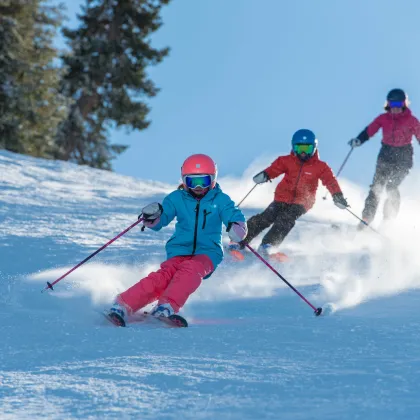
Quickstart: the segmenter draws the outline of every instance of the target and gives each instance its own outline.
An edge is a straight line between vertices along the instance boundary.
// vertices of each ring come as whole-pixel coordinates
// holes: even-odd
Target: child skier
[[[378,155],[375,174],[365,204],[362,217],[368,225],[372,222],[376,213],[382,191],[386,188],[387,198],[384,204],[384,220],[394,219],[398,213],[400,205],[400,194],[398,188],[408,174],[413,165],[413,153],[412,140],[413,134],[420,143],[420,123],[408,108],[408,99],[406,93],[401,89],[393,89],[388,94],[384,108],[386,112],[380,115],[355,138],[349,141],[349,145],[354,148],[361,145],[374,135],[382,128],[382,145]],[[359,229],[365,228],[366,224],[360,223]]]
[[[164,316],[168,317],[179,311],[189,297],[199,286],[202,280],[210,276],[223,259],[222,238],[222,223],[226,226],[230,239],[238,242],[246,238],[247,230],[244,216],[227,194],[223,193],[217,182],[217,166],[208,155],[196,154],[186,159],[181,168],[182,184],[179,189],[167,195],[162,204],[152,203],[142,209],[142,214],[138,217],[143,217],[145,226],[156,231],[166,226],[176,217],[177,221],[174,233],[166,244],[167,260],[162,263],[159,270],[151,273],[117,297],[109,312],[109,316],[116,325],[124,326],[126,316],[157,300],[157,304],[150,314],[156,317]]]
[[[332,195],[334,203],[341,209],[345,209],[348,204],[329,166],[319,159],[317,148],[318,142],[314,133],[306,129],[301,129],[294,134],[292,140],[292,150],[290,155],[280,156],[266,169],[254,176],[253,180],[257,184],[261,184],[284,174],[283,178],[276,188],[274,200],[263,212],[252,217],[247,221],[248,233],[246,239],[237,244],[231,243],[229,247],[234,255],[238,249],[242,249],[266,228],[272,226],[262,240],[259,251],[263,255],[270,256],[269,248],[280,245],[294,226],[297,219],[307,212],[314,205],[319,179],[324,184]],[[281,259],[281,254],[270,254],[274,258]]]

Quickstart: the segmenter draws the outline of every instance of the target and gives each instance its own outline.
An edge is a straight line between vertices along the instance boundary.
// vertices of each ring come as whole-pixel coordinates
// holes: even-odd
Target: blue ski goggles
[[[313,144],[295,144],[293,147],[293,149],[294,153],[299,155],[303,153],[304,153],[311,156],[313,155],[315,147]]]
[[[388,101],[388,106],[391,108],[403,108],[404,106],[404,101]]]
[[[209,188],[211,185],[213,181],[214,177],[210,175],[202,174],[204,175],[187,175],[183,177],[183,181],[186,186],[191,189],[194,189],[198,187],[205,188]]]

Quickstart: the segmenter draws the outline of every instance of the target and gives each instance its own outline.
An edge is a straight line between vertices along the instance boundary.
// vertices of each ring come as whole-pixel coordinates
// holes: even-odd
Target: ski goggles
[[[293,148],[294,152],[299,155],[303,153],[307,154],[308,155],[312,155],[314,152],[314,148],[316,147],[312,144],[297,144],[293,146]]]
[[[205,188],[209,188],[211,185],[213,181],[214,177],[210,175],[202,174],[204,175],[187,175],[183,177],[183,181],[186,186],[191,189],[194,189],[198,187]]]
[[[388,106],[391,108],[403,108],[404,106],[404,101],[388,101]]]

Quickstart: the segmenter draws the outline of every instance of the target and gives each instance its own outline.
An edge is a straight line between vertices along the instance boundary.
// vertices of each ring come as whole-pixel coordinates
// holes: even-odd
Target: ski
[[[109,322],[115,326],[120,327],[126,327],[126,323],[123,318],[120,315],[113,313],[110,314],[105,312],[100,312]]]
[[[289,257],[287,254],[280,252],[275,252],[268,255],[263,255],[269,260],[281,263],[284,263],[289,261]],[[238,261],[240,262],[245,260],[245,257],[246,253],[241,250],[235,249],[231,249],[228,247],[225,248],[234,261]]]
[[[186,319],[179,315],[175,314],[168,317],[160,316],[162,317],[154,317],[146,312],[141,313],[137,313],[131,316],[127,317],[126,321],[122,317],[115,313],[109,314],[105,312],[100,312],[105,318],[108,321],[113,325],[117,327],[126,327],[131,324],[146,322],[149,320],[156,320],[165,324],[170,327],[181,328],[188,327],[188,323]]]

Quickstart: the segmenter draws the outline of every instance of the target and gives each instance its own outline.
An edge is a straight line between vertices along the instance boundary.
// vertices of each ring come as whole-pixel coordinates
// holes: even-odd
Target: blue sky
[[[218,162],[220,175],[239,175],[258,157],[289,153],[291,136],[298,128],[310,128],[317,134],[321,156],[336,172],[349,150],[347,141],[356,135],[381,112],[386,94],[391,88],[401,87],[408,92],[414,114],[420,116],[419,56],[420,32],[418,25],[420,2],[413,0],[401,2],[386,0],[296,0],[292,1],[272,0],[174,0],[162,12],[164,25],[153,38],[155,47],[171,46],[170,56],[160,65],[150,69],[149,73],[162,92],[150,101],[152,125],[146,131],[127,134],[122,130],[112,132],[112,142],[131,145],[129,150],[114,161],[115,171],[126,175],[177,183],[181,163],[190,153],[208,153]],[[366,186],[371,182],[380,144],[379,135],[353,153],[343,173],[344,177]],[[84,1],[67,0],[69,26],[76,25],[75,15]]]

